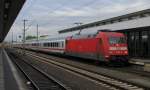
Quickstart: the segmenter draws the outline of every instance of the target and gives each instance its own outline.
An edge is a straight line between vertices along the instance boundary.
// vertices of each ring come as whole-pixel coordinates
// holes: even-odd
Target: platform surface
[[[131,58],[129,62],[132,64],[143,66],[144,71],[146,71],[150,72],[150,59],[136,59],[132,58],[132,60]]]
[[[4,78],[3,65],[3,61],[2,54],[2,50],[0,48],[0,90],[4,90]]]
[[[12,62],[8,56],[4,49],[0,48],[0,90],[25,90],[25,89],[22,84],[24,82],[21,82],[21,78],[18,77],[20,77],[18,73],[17,75],[17,71],[12,63]],[[17,80],[18,79],[20,80]]]
[[[130,61],[130,63],[134,64],[145,65],[146,64],[150,64],[150,59],[137,59],[131,58]]]

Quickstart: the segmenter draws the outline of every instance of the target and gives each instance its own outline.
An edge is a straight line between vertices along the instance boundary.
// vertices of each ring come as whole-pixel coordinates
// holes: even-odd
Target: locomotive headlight
[[[105,55],[105,58],[109,58],[109,56],[107,55]]]
[[[126,54],[128,54],[128,51],[123,52]]]

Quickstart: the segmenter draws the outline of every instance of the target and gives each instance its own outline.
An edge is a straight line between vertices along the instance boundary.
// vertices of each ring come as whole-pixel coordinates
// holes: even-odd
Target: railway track
[[[110,70],[116,70],[116,71],[127,72],[128,73],[136,74],[136,75],[144,76],[144,77],[147,77],[150,78],[150,72],[143,71],[142,69],[137,68],[131,65],[131,66],[128,66],[128,67],[119,67],[118,69],[117,67],[110,67],[105,65],[100,65],[100,67],[102,67],[102,68],[110,69]],[[42,56],[42,57],[49,58],[47,56],[49,56],[51,58],[55,59],[55,57],[56,57],[56,59],[59,59],[62,58],[60,55],[59,57],[56,57],[56,56],[51,56],[44,53],[43,55],[39,54],[38,55]],[[92,62],[84,62],[84,60],[83,60],[82,61],[80,60],[80,62],[82,62],[90,65],[93,65],[93,63]],[[64,59],[68,60],[69,62],[70,60],[68,58],[65,57],[63,57]],[[72,61],[75,61],[78,62],[79,60],[72,60]],[[32,51],[32,52],[36,52],[36,51]],[[94,64],[94,65],[96,65]],[[42,52],[41,53],[42,53]],[[44,54],[45,54],[45,55]],[[60,57],[60,58],[59,57]],[[71,58],[72,59],[72,58]]]
[[[81,75],[85,77],[93,80],[100,83],[104,86],[110,89],[114,90],[118,89],[119,90],[144,90],[144,88],[142,86],[136,85],[132,83],[127,82],[115,79],[114,78],[103,75],[93,72],[87,70],[82,68],[77,67],[67,64],[58,62],[54,60],[53,59],[55,58],[50,58],[53,60],[49,60],[49,58],[44,57],[35,55],[31,53],[28,53],[26,54],[33,58],[36,58],[39,62],[43,63],[48,64],[50,63],[55,65],[58,66],[58,67],[63,69],[68,70],[77,74]]]
[[[33,90],[31,89],[38,90],[72,90],[68,87],[67,87],[52,77],[45,73],[39,69],[35,67],[30,64],[19,58],[13,54],[12,53],[10,54],[9,52],[9,55],[13,61],[21,71],[21,73],[22,71],[28,80],[29,81],[28,84],[31,84],[30,89]]]

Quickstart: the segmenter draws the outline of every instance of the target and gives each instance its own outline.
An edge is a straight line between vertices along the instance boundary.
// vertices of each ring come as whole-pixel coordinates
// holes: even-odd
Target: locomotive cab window
[[[126,43],[126,38],[124,37],[109,37],[109,43],[112,44],[121,44]]]

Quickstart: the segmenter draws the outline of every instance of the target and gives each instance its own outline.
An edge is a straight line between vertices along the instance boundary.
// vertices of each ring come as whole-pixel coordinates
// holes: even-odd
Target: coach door
[[[100,60],[104,60],[103,57],[103,48],[104,50],[102,38],[99,39],[99,44],[97,44],[97,49],[96,47],[97,53],[97,58]]]

